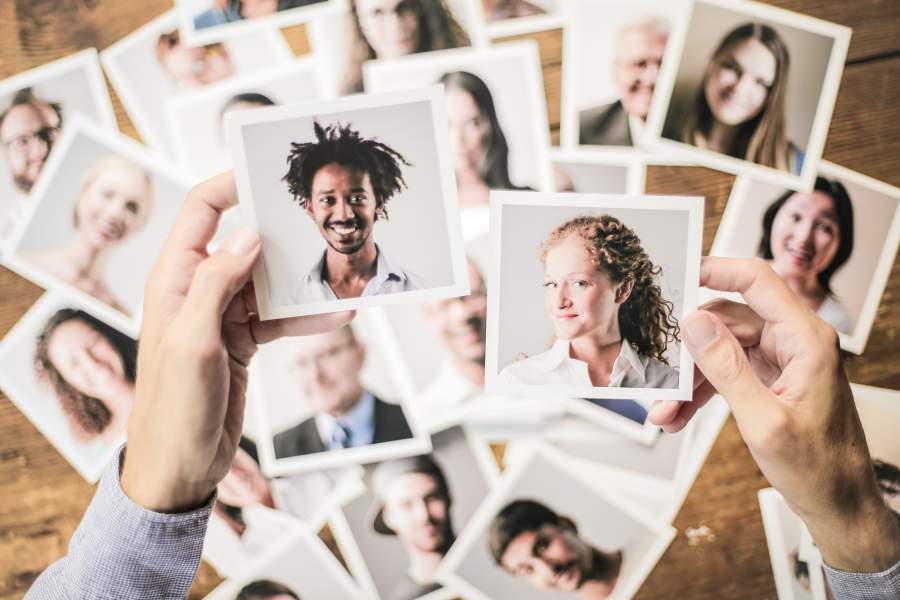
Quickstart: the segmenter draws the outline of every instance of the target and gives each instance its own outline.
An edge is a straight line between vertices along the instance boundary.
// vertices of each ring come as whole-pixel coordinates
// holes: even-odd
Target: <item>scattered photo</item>
[[[488,446],[471,442],[459,426],[434,434],[431,454],[388,460],[367,466],[365,478],[367,491],[343,507],[343,518],[334,529],[334,533],[353,573],[369,597],[387,600],[412,600],[417,598],[456,597],[433,579],[436,569],[499,475]]]
[[[801,533],[805,526],[799,517],[793,512],[779,492],[772,487],[758,491],[758,498],[778,596],[779,600],[813,600],[810,567],[809,562],[800,557]]]
[[[856,384],[851,384],[856,406],[862,424],[878,484],[884,498],[894,511],[900,511],[900,441],[895,434],[896,424],[900,418],[900,391]]]
[[[137,340],[103,321],[83,299],[59,292],[47,292],[36,302],[0,343],[0,386],[6,395],[89,483],[95,482],[125,439],[128,420],[133,402],[136,368]]]
[[[736,180],[713,246],[712,255],[763,258],[818,315],[839,332],[842,349],[859,354],[863,353],[900,244],[900,189],[822,160],[811,192],[801,192],[741,177]]]
[[[429,436],[419,424],[411,407],[412,386],[402,368],[383,348],[377,332],[364,314],[358,314],[352,324],[328,333],[281,339],[261,347],[251,366],[251,383],[254,387],[255,423],[262,472],[271,477],[371,462],[426,452],[430,449]]]
[[[437,86],[413,91],[363,95],[327,101],[230,113],[227,117],[228,140],[232,147],[240,202],[245,217],[262,238],[262,254],[252,274],[261,318],[268,319],[461,296],[469,293],[465,253],[460,228],[459,210],[451,166],[442,91]]]
[[[172,10],[149,22],[101,52],[101,59],[105,71],[142,139],[155,150],[174,157],[173,140],[166,126],[165,109],[168,102],[186,92],[211,86],[230,79],[259,74],[265,70],[287,64],[295,58],[280,31],[266,30],[230,37],[227,41],[202,44],[192,44],[184,40],[179,32],[177,14]]]
[[[639,402],[660,399],[691,400],[694,363],[682,346],[679,323],[684,314],[696,306],[702,232],[703,199],[694,197],[622,196],[493,192],[491,209],[492,265],[491,286],[488,293],[487,391],[498,394],[554,397],[578,410],[593,409],[611,399],[634,401],[634,418],[648,409]]]
[[[514,598],[527,600],[577,597],[587,599],[622,599],[632,597],[673,539],[676,530],[631,508],[631,503],[613,496],[604,482],[585,477],[577,468],[573,468],[565,454],[545,446],[536,446],[533,455],[507,469],[459,536],[439,569],[438,580],[459,589],[461,595],[474,600]]]
[[[476,4],[480,4],[481,27],[485,30],[485,35],[490,39],[533,33],[562,27],[566,24],[562,12],[563,0],[473,0]]]
[[[554,192],[596,193],[603,194],[641,194],[644,190],[642,162],[635,156],[624,156],[617,154],[551,149],[550,154],[553,167]]]
[[[6,242],[30,203],[28,198],[62,130],[78,115],[109,131],[116,131],[117,123],[99,64],[96,50],[91,48],[0,81],[0,250]]]
[[[676,25],[666,51],[648,122],[645,141],[661,149],[684,155],[705,166],[737,174],[745,174],[771,183],[811,191],[816,177],[844,65],[851,29],[756,2],[724,0],[695,0]]]

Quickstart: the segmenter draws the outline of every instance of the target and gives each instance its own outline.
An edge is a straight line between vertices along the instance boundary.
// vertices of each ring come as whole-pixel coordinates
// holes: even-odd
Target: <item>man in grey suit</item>
[[[591,145],[633,146],[632,127],[640,126],[645,120],[649,111],[652,96],[668,37],[668,22],[662,19],[650,18],[624,26],[617,35],[615,41],[612,75],[620,99],[615,102],[581,111],[579,117],[579,144]]]
[[[316,406],[316,414],[273,437],[276,458],[282,458],[411,438],[412,434],[401,406],[382,401],[361,385],[359,375],[365,361],[366,347],[357,339],[349,325],[335,331],[293,339],[294,359],[304,397]]]

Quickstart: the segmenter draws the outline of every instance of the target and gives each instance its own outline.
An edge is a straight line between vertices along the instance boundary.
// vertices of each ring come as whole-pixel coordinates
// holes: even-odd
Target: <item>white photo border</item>
[[[623,152],[611,146],[599,147],[584,147],[572,148],[565,146],[559,147],[551,147],[549,153],[551,164],[555,166],[556,162],[565,163],[576,163],[610,167],[621,167],[626,169],[626,194],[633,195],[643,195],[645,191],[643,151]]]

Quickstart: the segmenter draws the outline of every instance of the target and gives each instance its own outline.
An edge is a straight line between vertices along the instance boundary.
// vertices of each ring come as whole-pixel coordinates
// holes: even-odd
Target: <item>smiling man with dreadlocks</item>
[[[314,221],[326,243],[326,248],[322,257],[294,289],[293,298],[297,303],[387,294],[426,288],[421,277],[401,267],[387,256],[374,240],[374,223],[387,217],[387,203],[406,186],[401,170],[401,165],[411,166],[402,155],[385,144],[374,139],[365,139],[349,125],[331,125],[323,127],[317,122],[313,124],[317,141],[292,143],[288,159],[289,169],[283,179],[293,197]]]

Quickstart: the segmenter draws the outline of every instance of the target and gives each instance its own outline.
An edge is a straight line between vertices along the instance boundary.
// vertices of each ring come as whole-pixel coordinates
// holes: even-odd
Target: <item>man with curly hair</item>
[[[336,124],[322,127],[317,121],[314,125],[316,141],[292,143],[288,159],[289,169],[284,178],[293,197],[314,221],[327,246],[322,257],[298,284],[292,295],[296,303],[359,297],[409,291],[426,287],[421,277],[401,267],[387,256],[374,240],[374,224],[379,220],[388,218],[387,203],[406,186],[400,165],[410,165],[402,155],[382,142],[364,138],[349,125]]]

